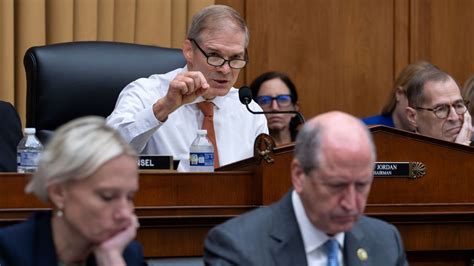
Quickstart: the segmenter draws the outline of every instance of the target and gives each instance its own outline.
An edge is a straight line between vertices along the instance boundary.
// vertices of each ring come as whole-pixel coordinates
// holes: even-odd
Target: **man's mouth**
[[[219,84],[226,84],[228,81],[227,80],[219,79],[213,79],[213,81]]]
[[[335,217],[334,220],[340,223],[344,223],[355,222],[357,220],[357,216],[337,216],[339,217]]]
[[[457,126],[459,127],[454,127],[447,130],[447,133],[451,134],[455,134],[459,133],[459,132],[461,128],[461,126]]]
[[[277,116],[271,116],[266,119],[270,122],[279,122],[283,120],[281,117]]]

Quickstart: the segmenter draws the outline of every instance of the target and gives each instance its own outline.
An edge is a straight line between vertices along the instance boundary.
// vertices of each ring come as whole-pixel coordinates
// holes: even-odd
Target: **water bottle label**
[[[214,164],[214,153],[212,152],[193,152],[191,153],[190,154],[190,166],[213,166]]]
[[[17,154],[18,166],[29,167],[35,167],[38,165],[38,161],[41,153],[39,152],[22,152]]]

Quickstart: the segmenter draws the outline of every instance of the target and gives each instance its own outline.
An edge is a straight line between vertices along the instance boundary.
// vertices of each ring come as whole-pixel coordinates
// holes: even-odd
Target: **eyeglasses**
[[[228,63],[230,68],[237,69],[241,69],[245,67],[248,61],[248,59],[226,59],[218,55],[208,55],[197,43],[194,39],[190,39],[190,40],[202,53],[206,58],[209,65],[216,67],[222,67],[227,61]],[[245,53],[245,57],[247,57],[247,50]]]
[[[289,106],[292,102],[292,99],[290,95],[278,95],[274,97],[266,95],[264,96],[257,96],[256,99],[257,103],[262,107],[267,107],[271,105],[274,99],[275,99],[280,107],[285,107]]]
[[[451,109],[451,107],[453,107],[456,113],[456,114],[461,115],[467,112],[467,106],[469,105],[469,101],[459,101],[452,104],[447,104],[441,105],[435,108],[431,108],[415,107],[414,108],[418,110],[424,110],[433,112],[436,117],[440,119],[443,119],[449,116]]]

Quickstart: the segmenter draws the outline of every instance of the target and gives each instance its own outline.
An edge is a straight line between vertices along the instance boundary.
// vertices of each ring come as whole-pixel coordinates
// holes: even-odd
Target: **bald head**
[[[315,227],[329,235],[334,235],[340,232],[348,232],[364,210],[373,178],[373,173],[375,158],[374,146],[369,132],[359,119],[341,112],[329,112],[318,116],[308,121],[298,135],[295,147],[295,157],[291,165],[291,176],[294,189],[300,198],[308,218]]]
[[[319,168],[328,152],[337,155],[338,153],[368,155],[369,162],[374,163],[376,155],[375,150],[371,135],[366,126],[357,118],[351,115],[338,111],[331,111],[317,116],[306,122],[301,131],[299,132],[295,147],[295,157],[300,163],[306,173]]]

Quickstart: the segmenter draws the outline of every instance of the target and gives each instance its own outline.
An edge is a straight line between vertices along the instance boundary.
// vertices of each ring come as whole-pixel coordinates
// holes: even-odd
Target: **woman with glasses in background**
[[[264,111],[298,111],[298,97],[295,85],[288,76],[280,72],[273,71],[264,73],[255,79],[250,86],[254,100],[259,104]],[[280,146],[294,141],[296,137],[298,128],[300,121],[295,114],[266,114],[267,122],[270,135],[274,138],[276,145]]]

